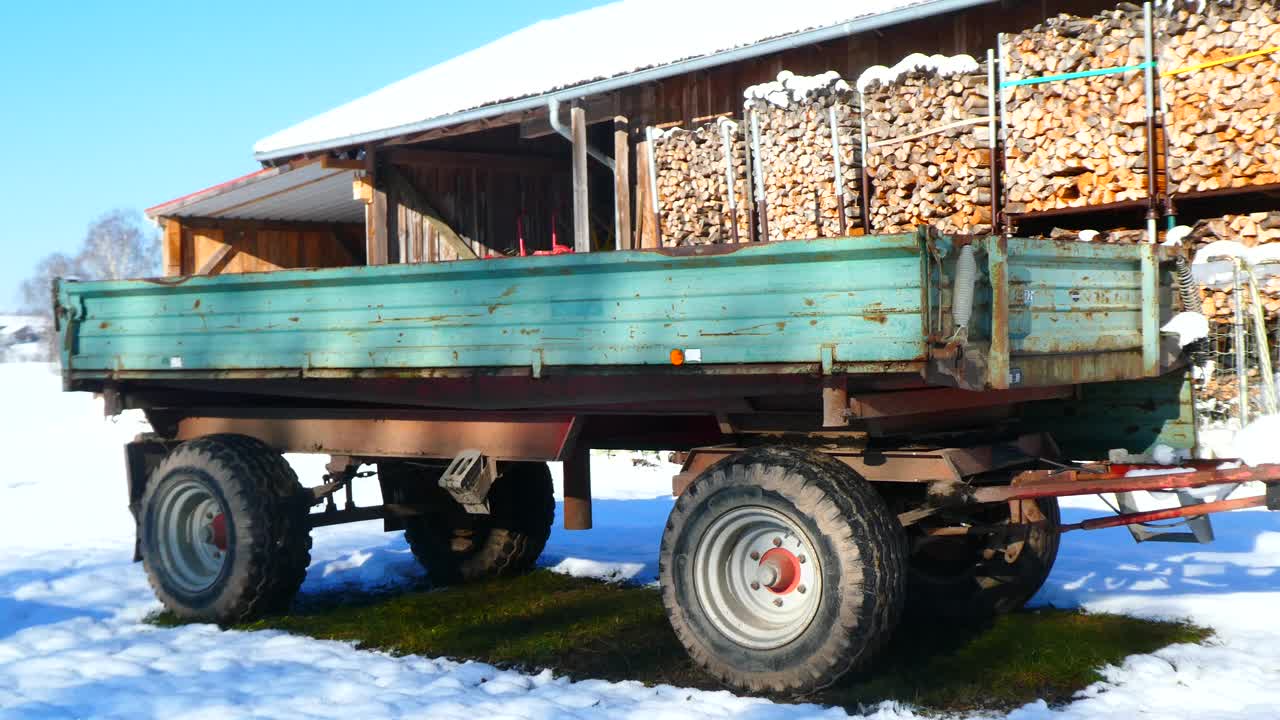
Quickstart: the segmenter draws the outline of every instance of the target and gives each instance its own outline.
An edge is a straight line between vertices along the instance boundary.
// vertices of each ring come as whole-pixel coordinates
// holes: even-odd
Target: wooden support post
[[[573,173],[574,251],[582,253],[591,251],[590,234],[587,150],[586,123],[585,111],[579,106],[575,105],[571,110],[571,122]]]
[[[585,447],[578,447],[563,460],[564,508],[564,526],[566,530],[586,530],[592,528],[592,512],[590,466],[590,449]]]
[[[635,241],[636,247],[645,249],[659,247],[657,229],[658,218],[654,210],[654,200],[652,195],[650,174],[654,171],[649,164],[648,141],[641,141],[636,148],[636,196]]]
[[[366,181],[368,185],[369,198],[366,202],[365,212],[367,265],[383,265],[388,263],[388,229],[387,225],[388,207],[385,185],[385,178],[380,176],[374,149],[370,146],[366,150]]]
[[[629,151],[629,120],[625,117],[617,115],[614,119],[615,204],[615,214],[616,250],[627,250],[635,248],[631,233],[630,158]]]
[[[162,249],[163,274],[167,277],[174,277],[182,274],[182,225],[177,218],[164,218],[164,239]]]

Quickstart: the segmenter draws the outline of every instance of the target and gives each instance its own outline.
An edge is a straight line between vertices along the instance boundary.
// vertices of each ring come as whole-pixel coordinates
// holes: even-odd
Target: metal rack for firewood
[[[1143,4],[1143,44],[1145,57],[1139,63],[1035,77],[1009,79],[1006,58],[1007,37],[1004,33],[997,35],[998,77],[1000,92],[1000,121],[1001,175],[1008,174],[1011,163],[1009,155],[1011,124],[1009,115],[1013,89],[1020,86],[1044,84],[1142,71],[1145,105],[1146,197],[1106,203],[1085,204],[1022,212],[1009,211],[1008,190],[1012,182],[1004,177],[1005,201],[1001,216],[1004,233],[1017,233],[1020,225],[1038,221],[1105,213],[1113,215],[1140,214],[1145,222],[1148,242],[1155,242],[1157,220],[1160,216],[1162,196],[1158,163],[1160,131],[1156,100],[1155,81],[1156,62],[1152,5],[1148,2]]]

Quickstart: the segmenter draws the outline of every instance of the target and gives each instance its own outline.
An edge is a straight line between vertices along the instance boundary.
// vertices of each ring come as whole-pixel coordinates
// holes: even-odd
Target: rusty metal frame
[[[1057,456],[1058,450],[1051,438],[1044,434],[1023,435],[1010,443],[996,443],[959,448],[897,449],[881,449],[849,444],[816,445],[812,449],[840,461],[870,482],[921,483],[959,483],[972,476],[987,472],[1026,465],[1040,458]],[[673,494],[678,496],[704,471],[719,460],[743,451],[745,447],[737,444],[693,449],[687,454],[681,472],[673,477]]]
[[[474,413],[425,414],[396,418],[374,417],[270,417],[190,416],[178,420],[176,439],[181,441],[218,433],[234,433],[252,436],[283,452],[319,453],[357,457],[450,458],[467,449],[480,448],[490,457],[500,460],[560,461],[571,450],[582,420],[573,415]]]

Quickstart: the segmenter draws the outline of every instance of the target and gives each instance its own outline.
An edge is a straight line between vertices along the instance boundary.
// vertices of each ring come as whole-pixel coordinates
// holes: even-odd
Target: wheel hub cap
[[[221,575],[229,546],[229,530],[226,516],[219,502],[204,484],[193,479],[184,477],[170,481],[157,499],[155,516],[159,562],[162,573],[176,589],[189,593],[197,593],[209,589]]]
[[[781,647],[796,639],[809,627],[817,613],[821,596],[821,568],[813,542],[799,525],[778,511],[765,507],[748,506],[730,509],[712,522],[698,542],[693,559],[693,583],[699,604],[715,629],[737,644],[753,649],[771,649]]]

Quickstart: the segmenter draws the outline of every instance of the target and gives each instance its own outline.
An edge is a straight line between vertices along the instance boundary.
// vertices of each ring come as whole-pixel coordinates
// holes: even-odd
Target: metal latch
[[[494,461],[482,454],[480,450],[470,449],[460,453],[453,459],[440,478],[439,486],[450,494],[469,514],[489,514],[490,510],[487,501],[487,496],[496,476],[496,467]]]

